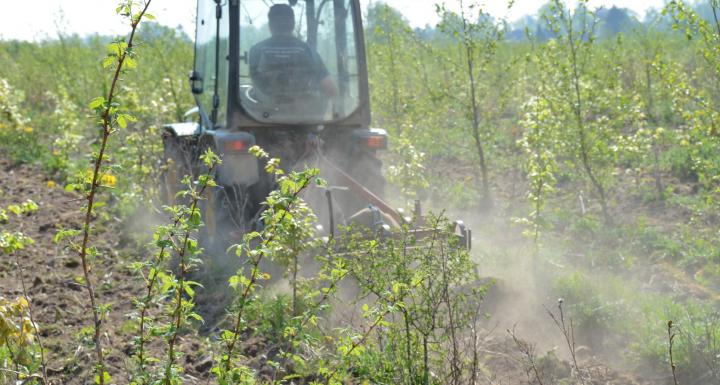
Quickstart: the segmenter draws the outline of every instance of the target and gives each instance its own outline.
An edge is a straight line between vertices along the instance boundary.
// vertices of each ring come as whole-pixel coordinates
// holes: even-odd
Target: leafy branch
[[[275,175],[278,179],[279,188],[271,193],[264,202],[266,208],[260,217],[265,226],[262,232],[253,232],[245,235],[242,244],[237,246],[236,251],[239,256],[246,254],[250,261],[250,275],[248,279],[241,271],[230,279],[230,285],[236,290],[241,288],[234,313],[234,324],[231,330],[224,331],[222,338],[225,343],[225,351],[221,361],[221,365],[214,370],[221,380],[234,374],[231,369],[234,355],[242,331],[244,310],[250,301],[250,296],[255,290],[259,279],[267,279],[267,274],[263,274],[260,270],[260,263],[267,258],[272,258],[279,253],[283,243],[286,239],[284,232],[297,213],[296,208],[301,201],[299,195],[311,182],[318,174],[317,168],[298,173],[294,172],[287,175],[279,167],[279,159],[270,159],[265,168],[266,173]],[[269,155],[257,146],[250,149],[252,154],[261,159],[267,159]],[[261,240],[256,246],[252,248],[251,243]]]
[[[131,31],[126,44],[116,43],[116,48],[112,55],[112,61],[106,61],[103,66],[108,67],[107,63],[115,62],[115,69],[107,96],[94,99],[90,104],[90,108],[94,110],[99,114],[102,127],[102,135],[99,150],[95,157],[94,167],[90,186],[86,196],[87,203],[82,231],[82,241],[78,252],[81,260],[86,288],[93,317],[93,342],[95,346],[96,362],[98,373],[97,377],[99,385],[104,385],[110,378],[105,370],[104,357],[101,338],[102,310],[97,304],[96,294],[91,275],[89,257],[94,256],[95,251],[90,252],[88,247],[90,239],[91,223],[96,196],[103,176],[102,169],[110,136],[113,132],[116,124],[124,128],[129,120],[134,119],[129,115],[120,113],[118,105],[115,101],[116,93],[120,76],[126,64],[133,65],[132,52],[133,42],[138,27],[152,0],[147,0],[139,13],[132,14],[133,1],[129,0],[117,7],[117,13],[130,18]]]
[[[169,244],[164,242],[163,246],[170,244],[179,258],[179,272],[178,281],[175,285],[174,296],[174,308],[172,312],[172,322],[170,335],[168,339],[168,357],[163,382],[166,385],[172,384],[173,370],[176,359],[176,345],[179,331],[188,318],[199,318],[192,310],[193,306],[192,302],[182,299],[186,293],[192,301],[193,293],[192,282],[187,281],[187,276],[193,263],[192,258],[197,256],[202,251],[198,248],[197,241],[191,237],[194,232],[198,231],[202,224],[201,215],[198,204],[207,188],[217,186],[212,176],[213,171],[220,163],[220,158],[208,149],[201,158],[208,170],[208,174],[198,176],[198,188],[193,186],[190,176],[186,176],[184,180],[189,189],[182,193],[190,196],[191,203],[189,208],[185,207],[187,211],[181,210],[181,218],[178,222],[180,229],[181,240],[179,244],[172,236],[168,237]]]

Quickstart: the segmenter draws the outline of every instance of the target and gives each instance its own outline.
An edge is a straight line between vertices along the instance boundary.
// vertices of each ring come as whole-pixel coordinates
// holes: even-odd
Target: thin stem
[[[574,334],[574,328],[572,319],[570,319],[570,324],[569,329],[565,321],[563,305],[563,301],[561,298],[558,302],[559,316],[559,320],[551,311],[547,309],[546,310],[556,325],[561,331],[565,339],[566,344],[570,353],[576,376],[579,381],[584,385],[586,384],[586,382],[578,364],[576,354],[576,344]]]
[[[562,13],[566,25],[568,36],[568,42],[571,53],[572,80],[574,91],[575,102],[573,106],[579,136],[581,161],[584,169],[587,175],[598,194],[605,221],[609,226],[612,222],[607,204],[606,193],[602,184],[597,178],[593,169],[589,152],[586,126],[582,115],[583,107],[583,99],[581,95],[579,62],[575,36],[575,32],[573,26],[573,18],[568,13],[567,18],[564,11]]]
[[[144,354],[145,340],[145,329],[148,307],[150,303],[152,294],[152,290],[156,284],[159,273],[157,266],[151,273],[151,274],[146,287],[146,295],[141,304],[139,330],[139,340],[138,359],[141,372],[144,372],[145,358]],[[160,259],[165,253],[166,247],[164,244],[158,253],[157,259]],[[176,227],[181,217],[179,215],[172,228]],[[175,236],[170,232],[169,237]]]
[[[168,342],[168,360],[165,373],[164,383],[167,385],[171,384],[171,371],[176,359],[175,354],[175,349],[179,331],[182,325],[183,315],[183,293],[185,290],[186,278],[188,271],[188,266],[186,260],[187,252],[191,234],[195,229],[188,224],[183,235],[183,240],[180,247],[175,247],[180,258],[179,265],[180,269],[179,282],[177,283],[175,296],[176,306],[173,312],[173,319],[174,327],[173,332]],[[203,183],[201,187],[198,191],[193,191],[192,198],[192,204],[187,215],[192,216],[198,209],[198,204],[209,183]],[[208,169],[208,174],[211,175],[216,165],[216,162]],[[176,227],[182,219],[182,214],[175,222]],[[153,286],[148,286],[150,290]]]
[[[657,134],[653,134],[651,145],[654,157],[653,170],[658,199],[660,201],[664,201],[664,190],[661,173],[660,164],[660,146],[658,142]],[[647,96],[647,119],[654,129],[656,121],[654,114],[654,104],[652,86],[652,75],[651,71],[652,65],[652,59],[648,58],[645,64]]]
[[[396,128],[402,132],[403,128],[400,122],[398,77],[397,72],[396,53],[398,53],[395,42],[395,33],[391,32],[387,34],[389,43],[388,48],[389,48],[390,70],[390,79],[392,86],[392,100],[394,124],[395,124]],[[383,13],[386,18],[385,23],[389,20],[388,14],[390,10],[389,6],[383,6]]]
[[[122,52],[118,60],[106,101],[106,106],[102,116],[102,126],[103,130],[99,153],[95,161],[91,186],[87,198],[87,205],[83,227],[83,238],[79,254],[82,264],[85,285],[90,301],[94,324],[93,342],[95,346],[96,362],[99,372],[99,385],[105,385],[105,378],[104,359],[101,342],[101,330],[102,316],[96,302],[96,297],[90,270],[90,265],[87,254],[90,235],[90,227],[95,199],[99,186],[101,170],[109,138],[112,131],[111,110],[118,82],[123,66],[133,42],[138,25],[146,12],[152,0],[147,0],[139,16],[133,19],[131,25],[131,32],[128,39],[127,49]]]
[[[407,309],[403,308],[404,329],[406,341],[406,353],[406,361],[408,373],[408,377],[409,383],[412,383],[412,379],[414,378],[414,368],[412,356],[412,349],[411,342],[412,344],[410,325],[410,315]]]
[[[667,327],[668,337],[668,347],[669,357],[674,383],[674,385],[679,385],[678,380],[676,374],[676,366],[674,362],[673,353],[674,339],[676,335],[674,334],[673,329],[673,321],[668,321]]]
[[[140,363],[140,368],[142,372],[144,369],[144,364],[145,360],[144,356],[145,334],[145,329],[148,307],[152,297],[152,292],[159,276],[160,270],[155,266],[146,285],[146,294],[141,304],[140,319],[139,332],[140,336],[139,345],[138,359]],[[163,244],[154,259],[159,262],[163,259],[167,249],[167,244]],[[171,228],[175,230],[186,215],[181,214],[176,216]],[[174,231],[171,231],[166,238],[171,241],[175,235]],[[203,186],[198,195],[202,196],[207,186]]]
[[[544,385],[543,383],[541,374],[537,366],[532,346],[526,342],[521,340],[516,336],[514,327],[513,330],[507,329],[507,333],[511,336],[514,342],[527,361],[529,366],[532,371],[535,378],[539,385]]]
[[[298,257],[297,253],[294,253],[293,258],[292,284],[292,313],[293,317],[297,317],[298,313],[297,314],[298,307],[297,286],[298,282],[297,281],[298,270],[299,268],[298,261]]]
[[[716,28],[718,33],[718,38],[720,38],[720,19],[718,15],[718,6],[716,1],[711,1],[711,7],[715,23]]]
[[[187,264],[185,258],[191,230],[190,228],[185,232],[182,247],[179,253],[180,259],[180,269],[179,282],[177,283],[175,296],[176,306],[173,313],[174,321],[174,328],[168,344],[168,362],[166,368],[164,383],[170,385],[171,381],[171,373],[175,360],[175,347],[179,331],[182,325],[183,315],[182,317],[183,293],[185,286],[185,278],[187,274]],[[196,197],[192,207],[192,212],[195,209],[198,197]]]
[[[430,376],[429,375],[430,370],[429,363],[429,346],[428,335],[423,334],[423,384],[428,385]]]
[[[479,109],[477,101],[477,88],[475,76],[475,65],[474,56],[475,52],[472,41],[470,40],[468,28],[468,22],[465,13],[463,1],[460,0],[463,38],[463,43],[465,48],[466,60],[471,96],[472,118],[472,132],[479,158],[481,170],[483,197],[483,204],[487,209],[491,204],[491,199],[489,187],[488,171],[485,159],[485,154],[482,140],[480,134]]]
[[[535,256],[537,258],[540,252],[540,248],[539,244],[541,220],[542,200],[543,189],[545,184],[544,177],[545,173],[544,164],[541,153],[541,131],[539,117],[539,106],[538,104],[534,110],[535,118],[534,136],[535,148],[536,167],[543,167],[543,169],[538,172],[539,180],[536,181],[535,202],[534,225],[534,238],[533,240]]]
[[[442,295],[446,304],[448,313],[448,323],[447,328],[449,329],[452,343],[451,366],[451,372],[452,380],[454,385],[459,385],[461,380],[461,369],[459,363],[458,364],[460,354],[458,345],[457,326],[455,316],[455,309],[452,305],[452,302],[449,291],[450,287],[450,279],[448,276],[447,256],[442,253],[441,275]]]

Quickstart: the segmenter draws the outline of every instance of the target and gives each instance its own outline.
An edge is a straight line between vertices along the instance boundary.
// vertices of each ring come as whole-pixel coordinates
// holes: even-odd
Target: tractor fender
[[[163,126],[163,130],[168,133],[175,137],[182,137],[199,135],[201,132],[201,127],[198,123],[192,122],[185,122],[183,123],[175,123],[167,124]]]

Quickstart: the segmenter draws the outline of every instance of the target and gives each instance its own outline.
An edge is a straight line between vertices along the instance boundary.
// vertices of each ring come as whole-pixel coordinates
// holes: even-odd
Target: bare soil
[[[80,210],[84,202],[77,194],[65,192],[61,187],[50,188],[43,173],[35,167],[15,164],[0,156],[0,178],[2,182],[0,196],[0,207],[30,199],[41,207],[36,214],[19,218],[11,218],[11,228],[33,238],[36,244],[16,253],[24,272],[22,276],[17,269],[15,258],[6,258],[0,261],[0,296],[14,298],[22,295],[22,277],[30,295],[35,318],[40,327],[42,339],[46,348],[49,373],[54,384],[93,384],[94,379],[89,362],[93,362],[95,356],[88,342],[91,338],[86,328],[93,323],[86,290],[82,283],[83,272],[78,256],[63,243],[55,243],[53,239],[58,229],[80,229],[83,215]],[[134,331],[128,315],[134,312],[133,298],[141,294],[142,283],[126,267],[132,252],[121,246],[121,224],[116,219],[105,221],[95,220],[97,232],[92,235],[92,243],[98,247],[100,255],[93,265],[92,275],[101,304],[110,304],[112,308],[109,318],[103,324],[103,343],[107,350],[107,362],[108,370],[117,383],[126,383]],[[204,383],[209,367],[205,363],[210,357],[200,339],[181,338],[180,349],[185,352],[186,384]],[[161,351],[162,346],[153,346],[151,352],[156,354]]]
[[[78,229],[82,222],[82,197],[65,191],[60,187],[49,188],[45,175],[37,168],[27,165],[15,165],[0,155],[0,207],[32,199],[41,207],[35,215],[11,219],[11,227],[35,239],[35,244],[17,253],[17,259],[25,274],[20,274],[14,257],[0,259],[0,296],[10,298],[22,296],[22,280],[24,280],[47,353],[47,360],[52,384],[93,384],[92,364],[94,355],[89,343],[88,327],[93,319],[87,303],[86,289],[82,283],[82,269],[78,256],[61,243],[55,243],[53,239],[58,229]],[[132,338],[137,333],[129,317],[135,310],[132,299],[142,294],[142,283],[127,267],[128,263],[138,259],[138,248],[122,237],[124,227],[118,219],[96,220],[94,225],[97,230],[91,238],[100,251],[92,272],[100,303],[112,305],[112,311],[103,325],[103,343],[107,350],[107,367],[117,384],[127,383],[133,349]],[[480,383],[499,385],[534,384],[539,382],[530,374],[527,361],[512,340],[502,331],[494,331],[485,338],[480,356],[485,368],[485,377]],[[212,365],[212,354],[204,340],[194,332],[181,336],[179,349],[184,355],[181,362],[185,365],[184,381],[187,385],[211,383],[209,371]],[[573,383],[570,363],[555,357],[555,352],[539,352],[538,365],[544,384]],[[643,385],[649,382],[640,382],[594,361],[593,357],[584,357],[582,366],[592,374],[592,384]],[[263,373],[262,357],[268,352],[261,335],[249,339],[242,348],[253,366]],[[497,292],[489,294],[496,310],[502,312],[506,293]],[[158,357],[164,350],[162,342],[150,347],[150,353]],[[524,336],[532,342],[533,335]]]

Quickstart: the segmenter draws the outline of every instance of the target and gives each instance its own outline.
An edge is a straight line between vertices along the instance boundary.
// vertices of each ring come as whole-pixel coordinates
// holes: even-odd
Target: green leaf
[[[127,127],[127,121],[124,115],[118,115],[116,120],[119,126],[124,129],[125,128]]]
[[[9,207],[8,205],[8,210],[17,216],[19,216],[22,214],[22,210],[20,206],[16,205],[10,205]]]
[[[101,382],[105,384],[109,384],[112,382],[112,378],[107,371],[103,371],[102,376],[103,374],[103,382]],[[95,382],[96,384],[100,384],[101,383],[100,379],[100,375],[99,374],[95,376]]]
[[[114,56],[108,56],[103,60],[102,65],[104,69],[109,68],[114,62],[115,64],[116,59]]]
[[[96,110],[105,105],[105,98],[101,96],[94,99],[89,103],[89,108],[93,110]]]
[[[119,57],[122,51],[121,46],[119,43],[114,42],[107,45],[107,51],[110,56]]]
[[[126,56],[124,62],[124,64],[125,68],[129,69],[133,69],[137,68],[137,64],[136,60],[130,57],[131,56]]]
[[[193,312],[193,313],[188,314],[188,317],[197,321],[204,323],[204,321],[202,317],[196,313]]]

